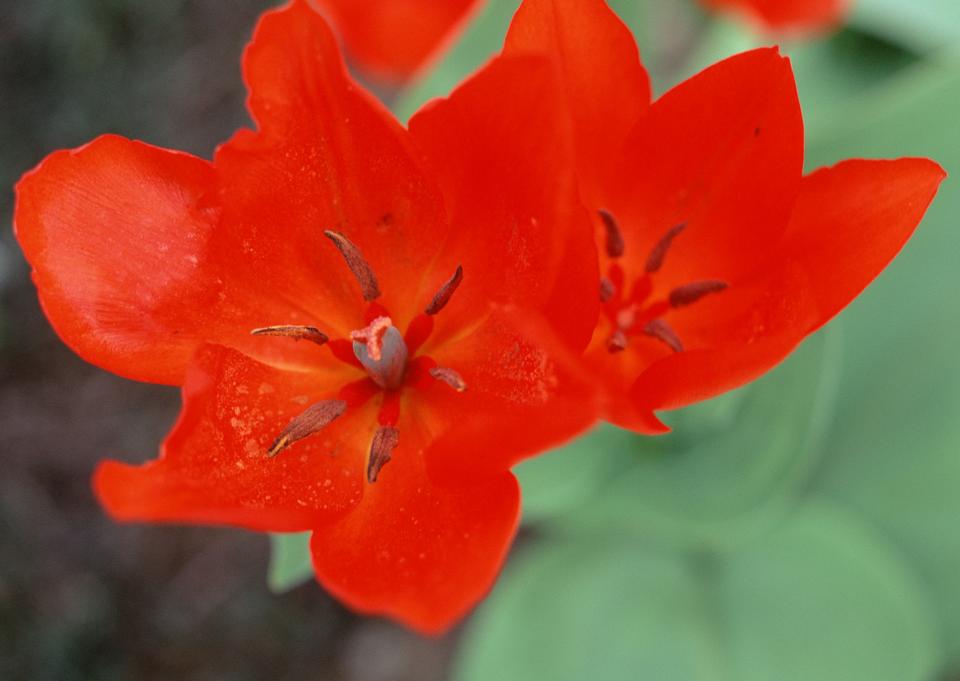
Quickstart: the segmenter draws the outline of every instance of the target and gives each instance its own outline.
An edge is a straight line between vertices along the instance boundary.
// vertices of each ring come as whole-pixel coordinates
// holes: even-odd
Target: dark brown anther
[[[324,400],[311,406],[296,417],[284,428],[266,453],[269,458],[275,456],[296,442],[317,433],[344,413],[348,407],[347,402],[340,400]]]
[[[371,444],[367,468],[367,479],[370,484],[375,483],[382,468],[391,460],[393,450],[399,445],[399,430],[391,426],[380,426],[375,434]]]
[[[675,308],[687,306],[692,304],[709,294],[723,291],[729,286],[726,282],[718,280],[705,280],[703,281],[695,282],[678,287],[672,290],[669,295],[669,301],[671,306]]]
[[[329,341],[329,337],[314,327],[304,326],[282,325],[253,329],[250,333],[255,336],[272,336],[287,337],[296,340],[307,340],[315,343],[319,345],[324,345]]]
[[[606,277],[602,277],[600,281],[599,297],[601,303],[605,303],[611,299],[616,293],[616,287],[610,279]]]
[[[686,223],[681,223],[671,228],[657,243],[653,248],[649,254],[645,266],[646,273],[654,273],[660,270],[674,239],[686,229]]]
[[[339,250],[349,268],[356,278],[360,285],[363,298],[368,301],[372,301],[378,298],[381,294],[377,280],[369,264],[357,246],[343,235],[331,230],[325,230],[324,235],[328,237]]]
[[[668,323],[661,319],[655,319],[645,325],[643,330],[645,334],[661,341],[667,345],[675,352],[679,353],[683,351],[683,345],[676,333]]]
[[[623,352],[628,346],[628,339],[625,332],[621,329],[617,329],[610,337],[607,342],[607,349],[612,354]]]
[[[430,315],[436,315],[446,306],[463,279],[463,270],[462,266],[458,265],[453,275],[447,280],[436,294],[431,302],[425,310],[425,314]]]
[[[618,258],[624,255],[625,249],[625,242],[617,220],[611,213],[606,210],[602,209],[597,212],[602,219],[606,233],[606,249],[607,255],[611,258]]]
[[[461,376],[454,370],[446,367],[436,366],[429,370],[430,375],[435,379],[442,381],[458,392],[463,392],[467,389],[467,385]]]

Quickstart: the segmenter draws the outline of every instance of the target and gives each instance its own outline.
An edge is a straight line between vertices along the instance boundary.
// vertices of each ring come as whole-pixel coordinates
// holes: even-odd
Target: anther
[[[628,339],[625,332],[621,329],[616,329],[607,341],[607,349],[612,354],[622,352],[628,347]]]
[[[429,369],[429,374],[435,379],[443,382],[458,392],[463,392],[467,389],[467,385],[459,373],[452,369],[446,367],[436,366]]]
[[[356,278],[360,285],[363,298],[368,301],[373,301],[381,295],[379,285],[371,267],[357,246],[343,235],[331,230],[325,230],[323,234],[330,239],[339,250],[349,268]]]
[[[646,273],[654,273],[660,270],[663,264],[665,257],[671,246],[674,239],[686,229],[686,223],[681,223],[671,228],[657,243],[653,248],[649,254],[645,266]]]
[[[695,282],[678,287],[672,290],[669,295],[669,302],[672,308],[682,307],[693,304],[708,294],[720,292],[730,287],[726,282],[719,280],[705,280],[703,281]]]
[[[625,249],[625,242],[617,220],[614,217],[608,210],[600,209],[598,213],[604,225],[606,233],[606,249],[607,255],[611,258],[618,258],[624,255]]]
[[[602,277],[600,281],[599,297],[601,303],[605,303],[611,299],[616,293],[616,288],[612,281],[606,277]]]
[[[296,442],[317,433],[343,414],[347,408],[347,402],[340,400],[324,400],[311,406],[296,417],[285,427],[266,453],[268,457],[273,457]]]
[[[458,265],[453,275],[447,280],[436,294],[425,310],[425,314],[430,315],[435,315],[441,311],[447,304],[462,281],[463,277],[463,270],[462,266]]]
[[[645,334],[659,340],[667,345],[675,352],[679,353],[683,351],[683,344],[675,332],[666,321],[659,319],[655,319],[646,324],[643,330]]]
[[[320,345],[324,345],[329,341],[329,337],[314,327],[306,326],[281,325],[254,329],[249,333],[255,336],[271,336],[288,337],[298,341],[301,340],[307,340]]]
[[[389,426],[381,426],[377,430],[371,443],[367,468],[367,479],[370,484],[375,483],[382,468],[391,460],[393,450],[399,445],[399,429]]]

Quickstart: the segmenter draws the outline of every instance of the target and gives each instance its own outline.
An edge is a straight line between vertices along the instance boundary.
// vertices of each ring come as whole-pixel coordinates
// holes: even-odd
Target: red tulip
[[[601,0],[525,0],[511,28],[504,53],[550,55],[557,74],[566,81],[566,105],[577,150],[582,199],[593,215],[600,259],[603,312],[585,360],[608,393],[607,417],[615,423],[649,434],[666,430],[653,411],[684,406],[741,386],[766,372],[841,310],[877,276],[911,237],[945,176],[943,169],[931,160],[912,158],[889,161],[850,160],[803,176],[803,124],[790,62],[775,49],[762,49],[732,57],[682,83],[651,104],[649,84],[631,34]]]
[[[304,0],[296,0],[262,18],[243,63],[256,130],[241,130],[208,161],[111,135],[76,150],[55,152],[19,182],[14,225],[50,321],[67,344],[88,361],[128,378],[183,386],[183,411],[156,460],[139,467],[109,460],[96,472],[95,490],[109,514],[120,520],[222,524],[266,531],[311,531],[316,574],[328,589],[360,612],[387,614],[425,632],[446,629],[487,591],[503,560],[518,523],[519,490],[509,468],[522,458],[570,438],[596,420],[591,390],[571,372],[570,358],[584,349],[597,319],[596,268],[588,217],[577,201],[571,149],[564,143],[562,94],[544,57],[507,57],[496,60],[445,100],[427,107],[412,120],[409,132],[346,75],[331,31]],[[555,360],[540,344],[561,348]]]
[[[769,30],[816,30],[827,29],[839,26],[848,9],[848,0],[702,0],[706,5],[714,9],[738,11],[756,20]]]
[[[368,72],[387,81],[404,81],[430,62],[431,58],[441,52],[445,42],[456,36],[458,27],[468,21],[473,9],[481,4],[482,0],[313,0],[317,5],[328,13],[333,24],[338,30],[348,53]]]

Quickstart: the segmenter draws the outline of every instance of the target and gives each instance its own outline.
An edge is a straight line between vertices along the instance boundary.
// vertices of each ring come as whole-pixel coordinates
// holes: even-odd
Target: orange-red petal
[[[374,405],[349,410],[321,433],[294,444],[272,459],[265,454],[284,427],[307,407],[322,399],[336,398],[338,388],[356,371],[344,366],[342,375],[285,371],[260,364],[235,351],[218,346],[204,346],[190,367],[183,391],[184,406],[177,424],[163,444],[160,458],[137,467],[115,461],[103,462],[95,475],[94,486],[101,503],[115,519],[127,521],[182,522],[231,525],[264,531],[308,530],[351,509],[361,500],[366,447],[376,425]]]
[[[221,287],[208,256],[208,245],[219,219],[216,176],[209,163],[184,153],[169,151],[114,136],[103,136],[79,149],[55,152],[17,184],[14,224],[17,237],[31,266],[44,310],[62,339],[83,358],[115,373],[138,380],[178,384],[191,355],[210,330],[204,316]]]
[[[697,316],[679,329],[695,342],[695,350],[668,356],[640,375],[631,395],[638,404],[657,409],[676,408],[720,394],[760,376],[789,354],[804,338],[822,326],[848,304],[890,263],[918,226],[946,173],[935,163],[925,159],[903,159],[892,161],[848,161],[805,177],[791,221],[781,243],[770,255],[769,264],[749,279],[710,300],[697,304]]]
[[[449,628],[487,593],[502,565],[519,522],[520,496],[516,479],[507,471],[491,477],[473,477],[451,486],[436,485],[427,475],[414,446],[403,452],[404,441],[410,437],[400,426],[400,447],[376,484],[367,486],[362,505],[341,519],[314,531],[311,546],[318,580],[335,595],[357,611],[390,616],[423,633],[438,634]]]
[[[597,315],[597,265],[587,216],[580,206],[574,174],[574,157],[561,107],[562,92],[548,61],[541,57],[503,57],[495,60],[446,99],[431,103],[410,121],[410,130],[442,185],[452,226],[439,252],[431,282],[436,290],[458,265],[463,265],[463,281],[447,307],[436,317],[437,327],[425,351],[484,318],[491,303],[514,304],[543,312],[552,320],[556,332],[572,346],[583,347],[587,343]]]
[[[215,164],[221,175],[225,227],[217,234],[217,250],[242,264],[247,278],[280,298],[293,300],[311,312],[323,331],[345,336],[350,330],[364,327],[362,291],[336,248],[323,235],[324,229],[341,233],[358,246],[379,279],[383,303],[401,325],[427,303],[433,291],[416,291],[409,273],[427,271],[447,227],[440,191],[425,174],[407,133],[387,110],[347,75],[330,28],[305,0],[295,0],[283,8],[263,15],[244,58],[244,76],[250,91],[249,107],[259,129],[241,131],[216,153]],[[289,323],[281,319],[264,323]]]
[[[636,44],[630,31],[602,0],[525,0],[513,20],[505,43],[504,54],[539,54],[550,58],[564,87],[563,107],[570,119],[579,159],[579,168],[584,194],[592,201],[605,183],[610,179],[610,166],[632,126],[649,105],[651,94],[649,78],[640,60]]]
[[[404,81],[426,66],[459,32],[460,28],[468,19],[472,11],[483,0],[344,0],[314,0],[316,4],[327,12],[342,38],[347,52],[370,74],[387,81]]]
[[[850,0],[703,0],[707,6],[718,9],[728,9],[743,12],[769,29],[781,31],[786,30],[815,30],[832,28],[839,26],[849,8]]]

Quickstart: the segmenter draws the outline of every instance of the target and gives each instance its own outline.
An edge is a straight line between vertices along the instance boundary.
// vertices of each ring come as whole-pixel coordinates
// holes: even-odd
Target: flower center
[[[627,286],[626,275],[618,261],[625,253],[626,243],[616,218],[607,210],[600,210],[599,214],[605,230],[606,253],[611,261],[606,275],[600,280],[599,297],[613,329],[606,343],[609,353],[618,353],[627,349],[630,337],[642,334],[656,339],[667,345],[675,352],[682,352],[684,348],[682,341],[664,317],[675,309],[692,305],[707,295],[720,292],[728,288],[729,284],[717,279],[701,280],[675,287],[664,297],[658,298],[653,295],[655,275],[660,271],[675,239],[685,231],[686,224],[682,223],[670,228],[652,248],[645,262],[643,274],[631,283],[629,295],[626,294]]]
[[[366,467],[366,476],[369,483],[374,483],[400,442],[400,432],[397,426],[400,414],[400,396],[404,388],[419,385],[425,382],[440,381],[458,392],[466,390],[466,383],[455,369],[439,366],[428,356],[414,356],[433,331],[433,317],[447,305],[463,279],[463,270],[459,265],[449,280],[445,282],[421,314],[412,320],[404,335],[400,332],[385,309],[375,300],[381,296],[379,284],[372,268],[356,245],[339,232],[323,232],[340,252],[360,287],[363,298],[368,302],[366,316],[370,323],[365,327],[351,332],[348,339],[331,339],[317,327],[284,325],[254,329],[251,333],[257,336],[277,336],[309,341],[329,348],[336,358],[366,371],[367,377],[342,387],[336,399],[323,400],[311,406],[292,420],[281,432],[267,452],[267,456],[274,457],[298,441],[316,434],[351,408],[357,408],[378,394],[382,395],[377,427],[371,439]]]

